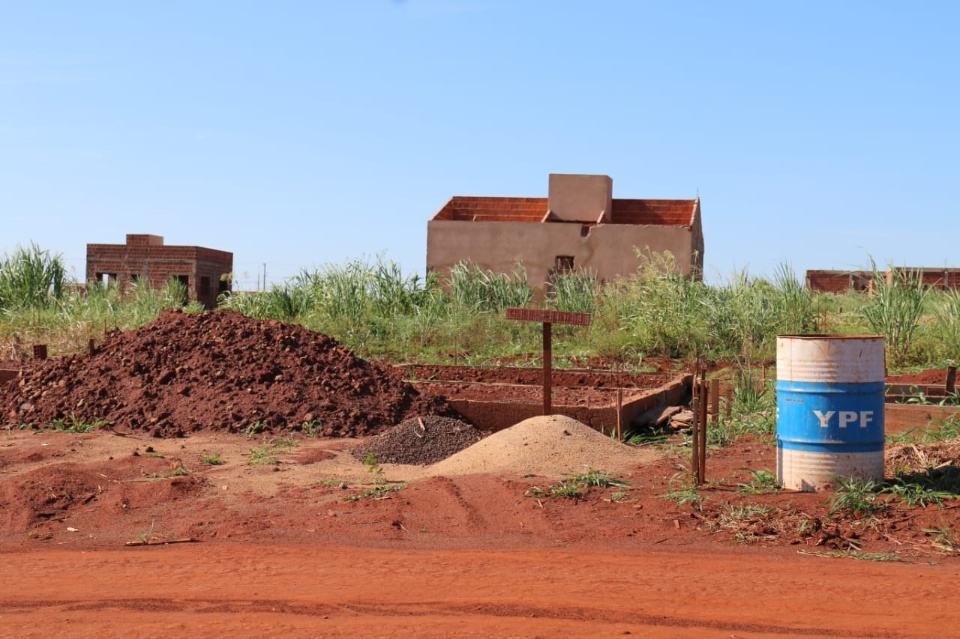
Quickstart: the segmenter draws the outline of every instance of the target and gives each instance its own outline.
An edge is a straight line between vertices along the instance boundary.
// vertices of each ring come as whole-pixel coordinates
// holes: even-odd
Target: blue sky
[[[873,258],[881,265],[959,266],[960,217],[953,188],[960,173],[959,2],[805,2],[448,0],[69,2],[0,2],[0,254],[32,242],[61,255],[82,280],[86,243],[122,243],[127,233],[161,234],[168,242],[233,251],[239,286],[253,289],[265,263],[269,284],[322,264],[386,256],[411,274],[424,271],[427,220],[453,195],[546,196],[548,173],[597,173],[612,176],[615,198],[702,198],[707,280],[720,281],[739,268],[766,277],[784,263],[796,269],[860,267]]]

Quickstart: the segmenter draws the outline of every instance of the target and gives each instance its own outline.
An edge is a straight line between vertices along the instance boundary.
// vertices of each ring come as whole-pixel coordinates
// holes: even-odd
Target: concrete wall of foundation
[[[622,389],[623,399],[619,414],[614,392],[610,392],[611,402],[604,406],[576,406],[554,405],[552,413],[571,417],[600,431],[608,434],[617,430],[618,418],[621,429],[626,430],[633,419],[642,413],[656,407],[684,404],[689,398],[693,377],[685,373],[662,386],[648,390]],[[512,426],[526,419],[543,414],[543,404],[512,402],[508,399],[484,401],[450,398],[449,404],[479,429],[486,431],[498,431]],[[434,393],[443,394],[442,387],[438,389],[436,382],[430,382]],[[423,385],[413,380],[414,387]],[[459,384],[463,382],[449,382]]]

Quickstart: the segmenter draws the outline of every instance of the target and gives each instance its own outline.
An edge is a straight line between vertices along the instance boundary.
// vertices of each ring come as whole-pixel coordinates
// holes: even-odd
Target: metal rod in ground
[[[543,414],[548,416],[552,414],[552,403],[551,399],[552,393],[552,326],[550,322],[543,322],[543,389],[544,393],[543,404]]]
[[[618,387],[617,392],[616,431],[617,441],[623,441],[622,416],[622,401],[623,397],[622,388]]]
[[[699,416],[699,399],[696,393],[696,384],[693,385],[694,395],[692,402],[693,422],[691,432],[692,437],[691,446],[691,470],[696,485],[700,486],[699,473],[699,427],[697,423]]]
[[[706,463],[707,441],[707,429],[708,425],[707,414],[707,409],[709,397],[708,385],[705,379],[701,377],[700,410],[700,418],[698,421],[701,431],[699,439],[700,450],[699,457],[699,482],[702,484],[706,482]]]

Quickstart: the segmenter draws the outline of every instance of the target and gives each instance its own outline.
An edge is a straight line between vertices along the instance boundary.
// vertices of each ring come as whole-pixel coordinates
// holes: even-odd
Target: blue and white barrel
[[[884,478],[884,341],[882,336],[847,336],[803,335],[777,337],[777,471],[779,484],[784,488],[809,492],[835,487],[838,477],[880,481]]]

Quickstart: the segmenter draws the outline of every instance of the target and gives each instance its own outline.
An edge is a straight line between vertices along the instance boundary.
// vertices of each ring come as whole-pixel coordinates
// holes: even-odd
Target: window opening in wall
[[[586,224],[585,224],[581,226],[581,231],[580,233],[581,237],[587,237],[590,233],[590,226]]]
[[[555,256],[554,272],[569,272],[574,270],[574,256],[561,256]]]
[[[200,295],[206,296],[210,294],[210,278],[206,276],[200,276]]]
[[[95,280],[99,283],[105,288],[109,287],[110,284],[115,284],[117,280],[118,275],[113,273],[100,272],[95,274]]]

